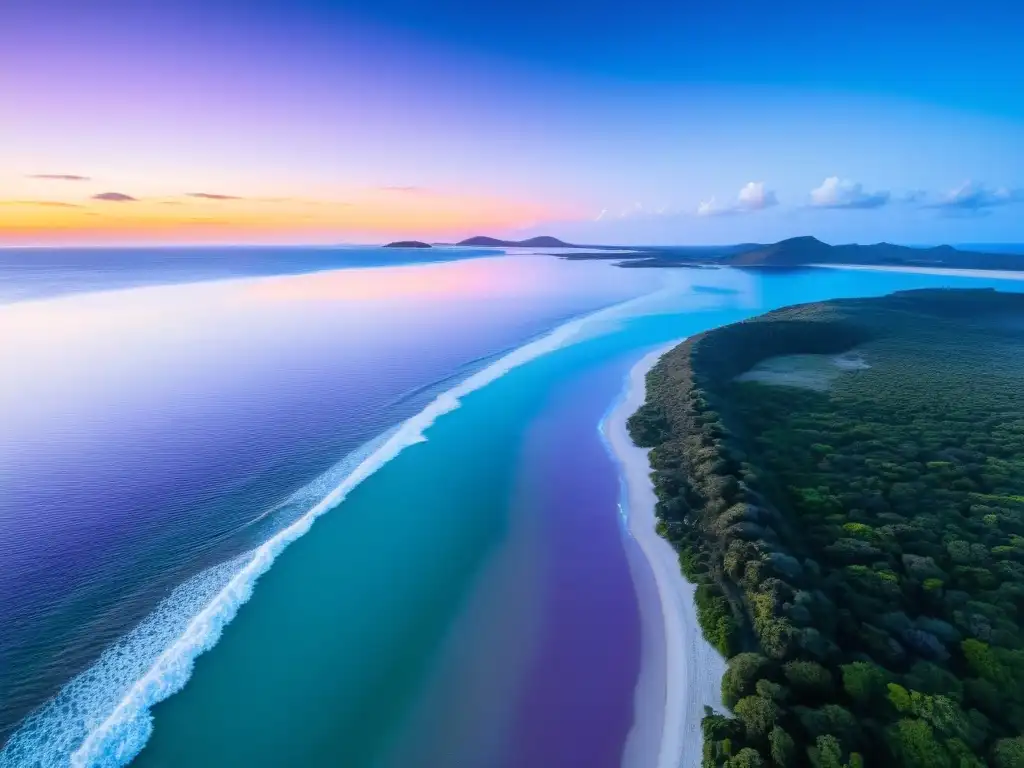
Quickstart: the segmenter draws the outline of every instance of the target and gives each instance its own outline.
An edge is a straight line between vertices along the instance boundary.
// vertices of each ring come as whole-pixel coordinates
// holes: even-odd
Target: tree
[[[812,661],[795,660],[786,663],[783,668],[784,673],[788,681],[796,688],[807,694],[818,696],[826,696],[832,690],[832,677],[830,672],[820,664]]]
[[[727,669],[722,678],[721,687],[722,702],[729,708],[733,708],[740,699],[753,693],[757,682],[770,665],[770,661],[764,656],[754,653],[741,653],[729,659]]]
[[[795,765],[796,748],[793,739],[785,730],[776,725],[772,730],[769,735],[770,750],[771,758],[778,768],[790,768]]]
[[[954,700],[942,695],[932,696],[916,691],[910,691],[910,712],[929,723],[937,732],[948,738],[952,737],[970,744],[979,745],[984,738],[984,733],[975,723],[971,721]]]
[[[889,729],[888,734],[890,748],[902,766],[906,768],[952,768],[951,761],[947,753],[935,738],[932,728],[924,720],[907,718],[899,721]]]
[[[1024,736],[1010,739],[1002,739],[996,743],[992,753],[993,761],[996,768],[1024,768]]]
[[[725,763],[725,768],[762,768],[764,762],[760,754],[755,750],[749,747],[743,749],[736,755],[728,759]]]
[[[850,748],[859,741],[860,728],[857,719],[846,709],[838,705],[829,704],[818,709],[814,709],[802,706],[794,707],[794,712],[802,725],[811,738],[829,734],[834,735]]]
[[[969,668],[979,677],[995,684],[1006,683],[1008,677],[1005,669],[999,661],[988,644],[970,637],[960,644]]]
[[[887,692],[886,686],[889,679],[888,673],[878,665],[870,662],[858,661],[841,667],[844,691],[859,705],[865,707],[881,699]]]
[[[782,619],[775,619],[765,623],[760,634],[761,647],[769,657],[780,660],[786,658],[790,651],[794,640],[794,629],[788,622]]]
[[[773,700],[781,704],[785,702],[789,695],[789,690],[784,686],[766,679],[762,679],[757,682],[755,689],[757,695],[766,698]]]
[[[733,653],[738,629],[728,601],[717,585],[707,584],[699,584],[695,593],[698,622],[706,639],[724,656],[728,657]]]
[[[842,762],[842,749],[837,739],[831,735],[823,735],[816,738],[815,747],[808,747],[808,757],[814,768],[844,768]]]
[[[969,746],[959,739],[954,738],[946,741],[946,748],[951,757],[952,763],[957,768],[988,768],[987,763],[979,757],[975,753]]]
[[[895,683],[890,683],[887,687],[889,692],[888,699],[898,712],[903,713],[909,713],[913,711],[913,706],[910,694],[903,686]]]
[[[928,694],[943,694],[960,701],[962,697],[962,685],[955,675],[934,663],[926,661],[917,661],[905,677],[907,687]]]
[[[969,678],[964,683],[965,698],[968,705],[972,706],[992,717],[999,717],[1004,704],[1004,699],[998,688],[994,684],[987,680],[975,678]]]
[[[735,719],[719,714],[709,707],[705,705],[705,715],[702,719],[701,726],[705,740],[716,741],[739,738],[742,734],[742,725]]]
[[[757,696],[748,696],[737,702],[734,711],[740,721],[744,724],[748,737],[755,740],[765,739],[773,727],[781,712],[778,706],[774,701]]]
[[[710,766],[720,766],[733,752],[733,743],[738,741],[742,743],[744,732],[743,726],[738,720],[720,715],[709,707],[705,707],[705,715],[701,723],[703,742],[703,752],[704,764]]]

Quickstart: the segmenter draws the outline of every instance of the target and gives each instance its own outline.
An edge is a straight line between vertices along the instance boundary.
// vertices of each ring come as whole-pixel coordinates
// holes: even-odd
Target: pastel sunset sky
[[[1019,56],[1024,6],[1001,0],[979,0],[966,5],[894,0],[850,3],[653,0],[641,3],[423,0],[164,0],[6,0],[0,8],[0,244],[278,243],[375,242],[404,237],[446,241],[483,233],[516,237],[544,233],[586,243],[708,243],[765,241],[809,233],[831,242],[1024,242],[1024,67]]]

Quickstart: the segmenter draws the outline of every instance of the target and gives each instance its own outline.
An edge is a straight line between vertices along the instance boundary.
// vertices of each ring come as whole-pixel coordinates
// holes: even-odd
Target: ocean
[[[105,283],[79,264],[66,287],[18,299],[0,306],[1,407],[8,416],[0,428],[0,605],[0,741],[0,765],[222,765],[617,766],[631,725],[642,632],[627,560],[618,477],[597,429],[637,358],[667,341],[790,303],[919,287],[964,285],[1023,290],[1024,282],[1007,278],[822,269],[776,275],[728,270],[622,270],[610,264],[482,253],[467,259],[368,267],[377,251],[367,251],[353,265],[301,274],[168,275],[168,285]]]

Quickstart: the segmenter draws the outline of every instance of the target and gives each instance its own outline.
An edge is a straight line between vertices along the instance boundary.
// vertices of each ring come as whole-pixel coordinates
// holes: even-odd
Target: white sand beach
[[[603,429],[623,476],[623,511],[628,523],[627,549],[640,603],[643,640],[641,670],[635,697],[635,721],[624,752],[623,768],[697,768],[701,762],[702,742],[700,726],[705,704],[721,710],[720,681],[726,665],[722,657],[703,639],[697,620],[694,599],[695,587],[683,578],[675,549],[655,532],[654,508],[656,499],[651,481],[647,450],[635,446],[629,436],[625,421],[645,400],[645,376],[661,356],[679,342],[675,342],[645,356],[630,371],[625,395],[606,420]]]
[[[815,264],[811,267],[845,270],[892,272],[898,272],[947,276],[997,279],[1018,280],[1024,280],[1024,271],[982,270],[976,270],[955,268],[877,265]]]

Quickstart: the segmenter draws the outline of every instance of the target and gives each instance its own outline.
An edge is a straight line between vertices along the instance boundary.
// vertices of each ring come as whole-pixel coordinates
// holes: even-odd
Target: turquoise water
[[[625,553],[632,545],[621,524],[618,480],[596,426],[620,393],[627,370],[648,350],[669,341],[786,304],[836,297],[878,295],[906,288],[961,285],[1024,289],[1019,281],[881,272],[813,270],[783,274],[683,270],[640,276],[605,265],[561,263],[539,283],[534,272],[510,304],[468,298],[481,284],[463,279],[457,312],[447,287],[430,311],[440,335],[423,332],[400,343],[383,331],[365,346],[379,350],[365,389],[343,401],[392,424],[407,420],[367,446],[316,486],[313,513],[298,505],[278,526],[243,526],[246,542],[261,530],[267,543],[252,551],[236,545],[227,564],[206,571],[201,586],[186,594],[198,618],[167,630],[168,653],[146,661],[135,684],[109,690],[118,697],[86,714],[85,738],[68,739],[77,765],[202,766],[244,765],[449,766],[617,766],[632,721],[633,689],[639,669],[640,623]],[[414,348],[446,349],[475,334],[489,355],[427,356],[461,364],[405,398],[369,400],[375,381],[385,384]],[[569,306],[598,308],[613,299],[613,289],[580,291],[569,304],[561,290],[611,274],[626,299],[625,281],[644,279],[630,289],[648,296],[564,325]],[[302,390],[311,379],[303,372],[302,387],[277,383],[259,396],[268,403],[260,416],[286,427],[300,412],[292,405],[275,416],[274,405]],[[331,390],[331,371],[353,378],[360,368],[323,367],[309,396],[309,425]],[[277,345],[282,351],[328,319],[319,303]],[[262,426],[258,434],[281,467],[303,446],[300,438],[286,445]],[[360,411],[341,410],[316,439],[321,461],[339,449],[327,439]],[[481,325],[500,308],[534,319],[486,332]],[[502,358],[492,339],[510,338],[509,328],[536,329]],[[33,764],[5,750],[0,766]],[[46,727],[60,726],[60,708],[47,711]],[[492,270],[485,259],[458,270]],[[309,348],[321,356],[328,334]]]

